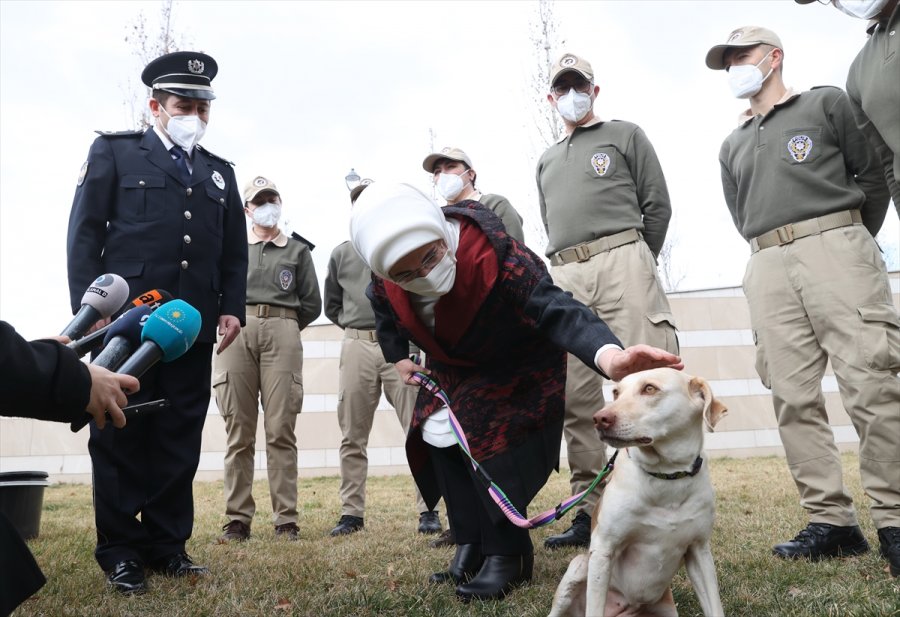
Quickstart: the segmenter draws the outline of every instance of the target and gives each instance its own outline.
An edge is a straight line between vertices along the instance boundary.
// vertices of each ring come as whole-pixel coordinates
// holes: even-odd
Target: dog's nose
[[[593,419],[596,429],[605,430],[613,426],[615,421],[615,417],[613,413],[605,409],[602,409],[595,413]]]

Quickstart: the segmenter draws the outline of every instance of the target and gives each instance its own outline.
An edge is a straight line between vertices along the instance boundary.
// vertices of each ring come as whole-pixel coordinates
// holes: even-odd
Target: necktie
[[[191,174],[188,168],[186,158],[186,154],[182,149],[177,146],[173,146],[169,151],[172,156],[177,168],[178,168],[180,179],[185,186],[189,186],[191,182]]]

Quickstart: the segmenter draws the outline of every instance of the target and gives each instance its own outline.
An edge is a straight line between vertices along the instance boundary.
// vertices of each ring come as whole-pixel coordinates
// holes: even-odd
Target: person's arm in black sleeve
[[[0,321],[0,415],[24,417],[69,423],[82,417],[90,401],[91,389],[91,379],[88,368],[71,349],[53,340],[38,340],[29,342],[19,335],[10,324]]]
[[[375,316],[377,338],[385,359],[388,362],[394,364],[409,357],[410,341],[401,335],[398,330],[387,299],[383,292],[383,286],[380,282],[374,281],[366,288],[366,294],[372,305]],[[379,289],[375,289],[377,285]]]

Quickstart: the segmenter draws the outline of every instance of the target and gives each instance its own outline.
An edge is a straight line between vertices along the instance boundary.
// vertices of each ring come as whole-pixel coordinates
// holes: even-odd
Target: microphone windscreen
[[[138,306],[133,309],[128,311],[119,318],[110,324],[103,342],[105,346],[115,337],[121,337],[127,340],[133,349],[139,346],[144,322],[153,310],[150,306]]]
[[[111,316],[127,302],[129,290],[127,282],[119,275],[112,273],[106,273],[95,279],[87,289],[81,300],[81,304],[91,306],[104,318]]]
[[[157,344],[163,353],[163,362],[169,362],[183,355],[194,343],[199,333],[201,325],[201,317],[199,311],[183,300],[175,299],[161,306],[148,317],[141,334],[141,341],[151,341]]]

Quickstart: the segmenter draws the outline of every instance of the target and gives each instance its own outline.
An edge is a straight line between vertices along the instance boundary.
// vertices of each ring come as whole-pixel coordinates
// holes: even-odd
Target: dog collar
[[[703,459],[699,455],[695,460],[690,470],[686,471],[681,471],[670,473],[651,472],[646,470],[643,470],[650,475],[657,478],[667,480],[673,480],[695,476],[699,471],[702,465]]]

